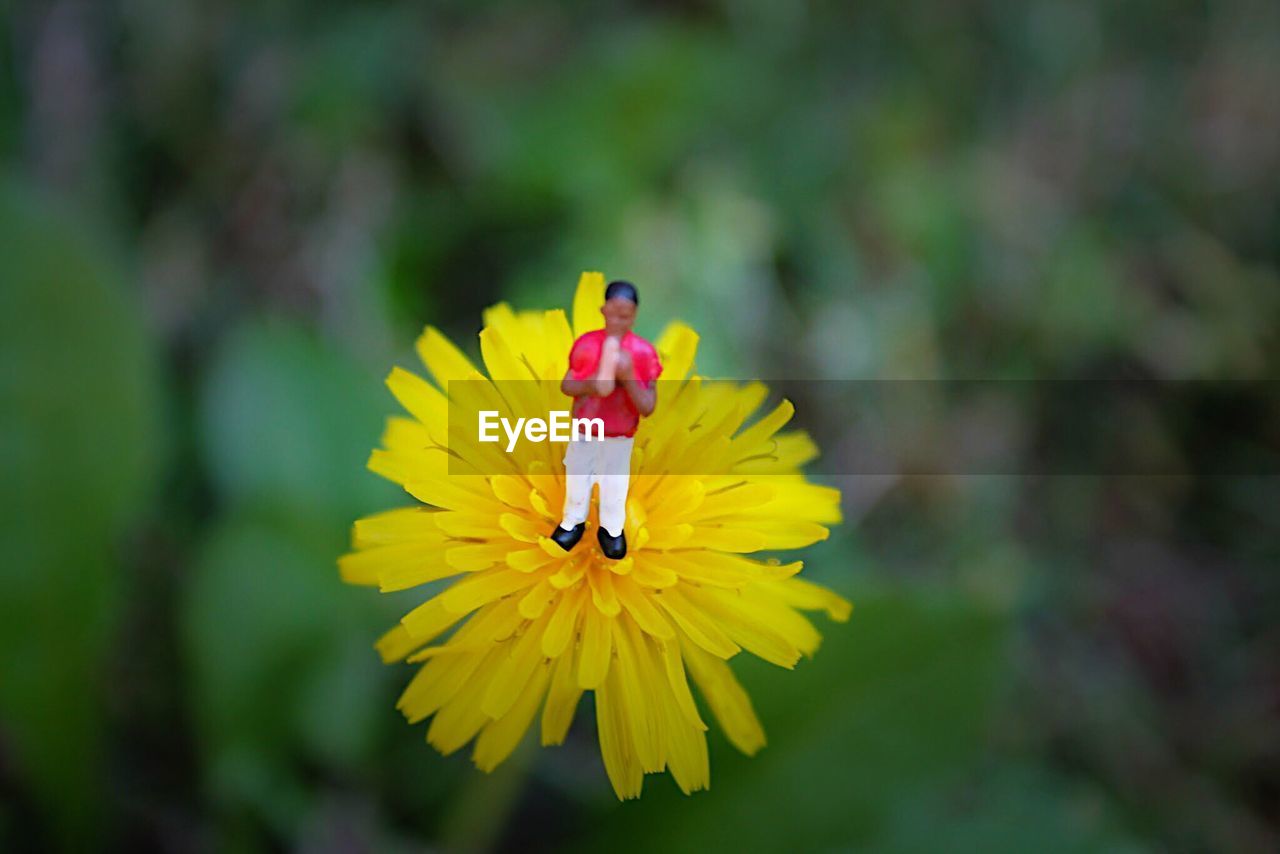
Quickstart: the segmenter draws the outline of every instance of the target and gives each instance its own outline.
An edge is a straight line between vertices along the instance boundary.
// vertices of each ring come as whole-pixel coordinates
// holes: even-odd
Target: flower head
[[[743,650],[787,669],[817,650],[821,636],[801,611],[824,610],[833,620],[847,620],[851,605],[833,592],[798,577],[802,564],[750,558],[750,553],[798,549],[823,539],[839,517],[839,491],[808,482],[799,469],[818,452],[806,433],[781,431],[794,411],[787,401],[752,422],[768,391],[761,383],[706,382],[692,373],[698,337],[688,326],[673,323],[656,343],[665,367],[661,406],[637,431],[626,527],[631,553],[621,561],[606,560],[590,539],[566,553],[544,536],[560,518],[564,473],[550,445],[525,446],[509,456],[450,426],[448,394],[503,397],[495,385],[504,380],[547,379],[542,399],[500,402],[515,409],[565,408],[566,398],[554,399],[574,337],[599,327],[604,281],[599,273],[584,273],[574,301],[572,330],[563,310],[515,313],[505,304],[486,310],[480,344],[487,377],[436,329],[428,327],[416,347],[436,385],[397,367],[386,382],[411,417],[393,417],[368,466],[401,486],[423,505],[388,511],[355,522],[352,551],[339,560],[344,581],[395,591],[453,578],[376,643],[385,662],[407,660],[419,667],[397,704],[410,723],[432,718],[426,739],[446,755],[474,740],[473,762],[487,772],[509,756],[539,713],[542,745],[563,743],[583,692],[592,690],[605,769],[619,799],[639,796],[644,774],[668,770],[686,794],[710,785],[705,721],[690,685],[691,681],[729,741],[749,755],[765,745],[764,731],[727,661]]]

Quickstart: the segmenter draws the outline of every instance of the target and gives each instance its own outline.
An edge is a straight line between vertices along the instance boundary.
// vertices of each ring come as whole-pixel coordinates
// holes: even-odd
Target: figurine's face
[[[600,310],[605,320],[605,327],[607,335],[622,336],[632,329],[636,314],[636,304],[627,299],[616,297],[606,301]]]

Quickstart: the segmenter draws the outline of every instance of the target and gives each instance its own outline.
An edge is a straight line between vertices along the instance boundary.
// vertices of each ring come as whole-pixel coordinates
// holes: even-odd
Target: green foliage
[[[347,521],[371,509],[396,503],[399,491],[367,473],[363,465],[381,428],[390,398],[374,373],[363,369],[308,332],[282,322],[251,322],[232,333],[214,358],[201,395],[200,433],[211,479],[223,499],[234,504],[258,506],[290,515],[329,522]]]
[[[854,615],[849,624],[829,629],[819,654],[787,674],[755,661],[734,662],[767,730],[769,743],[754,759],[738,755],[712,731],[712,789],[688,801],[663,779],[650,777],[644,798],[616,810],[598,842],[621,840],[630,850],[818,850],[839,845],[859,845],[873,840],[901,799],[973,762],[979,756],[994,692],[1006,671],[1007,623],[995,613],[925,595],[868,590],[856,595]]]
[[[192,699],[209,767],[209,784],[219,803],[231,807],[253,804],[283,831],[293,831],[308,804],[306,789],[293,763],[304,757],[338,768],[353,766],[370,753],[378,719],[386,716],[386,674],[369,650],[369,639],[378,629],[378,615],[349,596],[333,573],[327,571],[333,555],[331,532],[290,532],[250,519],[232,519],[205,544],[189,590],[184,632],[192,678]]]
[[[930,854],[942,848],[955,854],[1038,851],[1044,854],[1085,854],[1102,850],[1116,854],[1135,854],[1146,849],[1119,829],[1100,795],[1074,789],[1040,768],[1011,764],[982,770],[920,796],[904,798],[897,803],[890,821],[868,850],[877,854]]]
[[[0,569],[0,719],[12,736],[15,760],[64,842],[84,842],[101,816],[103,706],[111,679],[107,666],[119,596],[127,588],[117,555],[126,522],[137,512],[155,470],[159,440],[156,377],[140,312],[123,284],[114,260],[84,236],[83,224],[54,212],[24,187],[0,183],[0,258],[5,258],[0,310],[0,533],[5,549]]]
[[[231,512],[202,545],[185,598],[183,635],[191,673],[191,700],[200,730],[208,783],[217,801],[233,814],[245,809],[283,834],[294,835],[318,804],[301,773],[305,763],[318,763],[334,771],[354,772],[372,755],[381,726],[395,720],[388,688],[392,673],[381,666],[370,645],[391,620],[391,612],[341,585],[333,561],[346,547],[345,532],[351,518],[396,504],[398,491],[364,470],[363,464],[385,408],[382,386],[338,351],[291,324],[251,322],[228,337],[207,378],[201,402],[201,433],[212,480]]]

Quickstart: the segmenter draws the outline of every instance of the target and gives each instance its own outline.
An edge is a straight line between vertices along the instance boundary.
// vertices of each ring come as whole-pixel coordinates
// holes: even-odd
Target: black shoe
[[[580,523],[573,528],[567,530],[558,525],[550,536],[550,539],[566,551],[573,549],[582,537],[585,530],[585,523]]]
[[[621,533],[615,537],[609,534],[602,525],[598,530],[598,539],[603,555],[611,560],[620,560],[626,556],[627,548],[625,533]]]

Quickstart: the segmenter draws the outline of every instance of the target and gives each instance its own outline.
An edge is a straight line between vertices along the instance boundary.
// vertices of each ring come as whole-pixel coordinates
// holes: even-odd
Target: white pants
[[[589,513],[592,486],[598,483],[600,487],[599,518],[601,526],[612,536],[621,535],[625,522],[625,510],[633,439],[628,436],[591,441],[580,439],[569,442],[564,459],[566,474],[566,494],[561,527],[567,530],[586,521]]]

